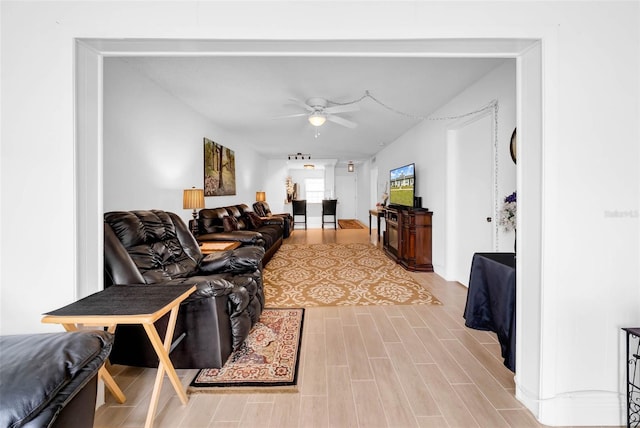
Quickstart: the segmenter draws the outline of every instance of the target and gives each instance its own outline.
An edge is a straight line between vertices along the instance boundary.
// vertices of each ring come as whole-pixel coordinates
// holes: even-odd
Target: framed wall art
[[[215,196],[236,195],[235,166],[235,158],[234,151],[212,141],[205,137],[204,140],[204,196]]]

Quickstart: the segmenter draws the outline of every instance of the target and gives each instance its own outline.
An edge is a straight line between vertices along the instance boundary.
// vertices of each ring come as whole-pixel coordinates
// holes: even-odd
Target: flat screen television
[[[414,163],[390,170],[390,181],[389,204],[393,206],[394,205],[413,207],[414,205],[415,189],[415,164]]]

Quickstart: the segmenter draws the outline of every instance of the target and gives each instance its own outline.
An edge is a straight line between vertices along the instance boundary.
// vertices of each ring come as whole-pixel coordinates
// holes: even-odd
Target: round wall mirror
[[[514,130],[511,137],[510,146],[510,154],[512,159],[514,163],[517,163],[516,148],[516,141],[517,135],[516,130],[518,129],[514,129]]]

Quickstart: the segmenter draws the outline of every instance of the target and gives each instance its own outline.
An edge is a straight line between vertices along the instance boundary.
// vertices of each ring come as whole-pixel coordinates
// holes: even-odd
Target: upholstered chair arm
[[[263,224],[272,225],[278,225],[282,226],[283,225],[285,220],[283,217],[276,216],[272,216],[270,217],[260,217],[261,220]]]
[[[259,240],[260,241],[264,239],[259,232],[245,230],[239,231],[225,232],[219,232],[200,235],[196,238],[200,242],[231,241],[236,242],[240,242],[243,244],[258,245]]]
[[[241,273],[248,272],[252,272],[261,269],[261,262],[265,252],[264,247],[254,246],[247,246],[228,251],[214,252],[202,258],[199,263],[197,275],[218,273],[225,272]]]
[[[231,265],[232,251],[216,251],[203,257],[199,262],[197,275],[218,273],[223,272],[229,270]]]

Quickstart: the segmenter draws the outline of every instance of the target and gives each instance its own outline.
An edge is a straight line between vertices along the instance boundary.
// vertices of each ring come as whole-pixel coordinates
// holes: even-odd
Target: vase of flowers
[[[504,199],[502,208],[500,212],[499,224],[507,232],[512,230],[515,231],[517,227],[516,219],[517,205],[517,201],[516,192],[513,193],[505,197]],[[514,236],[514,252],[515,250],[515,238]]]
[[[287,201],[289,204],[292,200],[294,195],[294,184],[292,180],[292,177],[288,176],[285,181],[286,192],[287,196]]]

